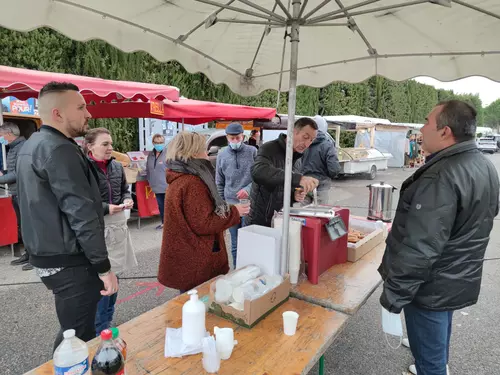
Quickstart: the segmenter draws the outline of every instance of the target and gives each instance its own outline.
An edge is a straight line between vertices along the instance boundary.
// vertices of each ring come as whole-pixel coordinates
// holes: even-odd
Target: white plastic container
[[[55,375],[63,375],[67,374],[78,375],[90,375],[89,354],[86,343],[75,336],[75,330],[71,329],[63,332],[64,339],[56,349],[53,356],[54,372]]]
[[[258,266],[250,265],[240,269],[236,270],[231,274],[224,277],[220,277],[215,284],[215,298],[216,302],[221,303],[227,303],[230,299],[234,288],[239,286],[245,283],[250,280],[255,278],[261,275],[261,270]]]
[[[190,300],[183,305],[182,312],[182,339],[185,345],[194,345],[199,346],[202,340],[205,336],[206,330],[205,325],[206,313],[205,304],[198,299],[198,295],[196,290],[192,290],[187,293],[190,295]]]
[[[234,332],[232,328],[220,328],[216,326],[214,328],[214,332],[216,339],[216,347],[219,354],[221,360],[228,360],[231,355],[235,345],[238,343],[237,340],[234,340]]]

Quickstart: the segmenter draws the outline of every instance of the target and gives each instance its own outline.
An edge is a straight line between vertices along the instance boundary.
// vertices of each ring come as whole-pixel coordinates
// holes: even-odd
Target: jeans
[[[95,324],[96,336],[99,336],[102,331],[110,328],[113,319],[118,292],[110,296],[102,296],[98,304],[97,311],[95,318]]]
[[[159,193],[157,194],[155,193],[156,198],[160,214],[162,225],[164,222],[164,209],[165,193]]]
[[[236,267],[237,248],[237,244],[238,230],[239,229],[245,226],[243,217],[241,217],[241,222],[229,228],[229,230],[231,238],[231,249],[233,260],[233,265],[235,269]]]
[[[70,329],[74,329],[77,337],[84,341],[88,341],[96,337],[95,332],[95,319],[98,303],[101,298],[100,292],[103,288],[103,283],[99,278],[97,272],[90,266],[84,266],[68,267],[51,276],[43,277],[42,280],[46,287],[53,292],[55,299],[55,304],[57,316],[60,324],[60,330],[57,335],[54,344],[53,351],[63,341],[63,331]]]
[[[404,308],[406,324],[411,351],[415,359],[415,363],[418,375],[447,375],[446,366],[449,360],[449,350],[452,327],[452,323],[453,311],[434,311],[422,309],[410,304]]]

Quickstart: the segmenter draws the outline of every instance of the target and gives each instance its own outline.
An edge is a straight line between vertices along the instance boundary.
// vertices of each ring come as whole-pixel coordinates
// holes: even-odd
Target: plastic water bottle
[[[86,343],[75,336],[75,329],[65,330],[63,334],[64,339],[55,351],[53,357],[54,371],[55,375],[90,375],[89,362],[89,352]]]

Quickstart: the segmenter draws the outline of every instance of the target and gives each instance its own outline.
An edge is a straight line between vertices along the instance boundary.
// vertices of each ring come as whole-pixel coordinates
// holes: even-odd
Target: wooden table
[[[343,264],[335,265],[320,276],[319,283],[316,285],[311,284],[303,275],[296,286],[292,286],[291,295],[296,298],[302,300],[324,307],[351,315],[355,314],[381,283],[381,279],[377,271],[381,261],[385,248],[385,241],[354,263],[348,262]]]
[[[208,313],[206,326],[212,334],[214,326],[235,328],[235,338],[238,342],[229,360],[221,362],[220,375],[248,374],[255,375],[272,375],[281,374],[285,375],[306,374],[320,359],[342,330],[350,316],[318,306],[294,298],[290,299],[250,330],[236,325],[215,315]],[[128,355],[126,369],[128,375],[159,374],[172,374],[195,375],[205,374],[202,365],[202,354],[176,358],[164,358],[164,351],[166,327],[179,328],[181,324],[182,306],[186,296],[180,296],[163,305],[151,310],[120,326],[120,334],[127,343]],[[296,311],[300,315],[296,336],[288,337],[283,334],[282,313],[288,310]],[[26,374],[32,375],[53,375],[53,369],[51,361]],[[93,339],[88,345],[93,356],[99,341]]]

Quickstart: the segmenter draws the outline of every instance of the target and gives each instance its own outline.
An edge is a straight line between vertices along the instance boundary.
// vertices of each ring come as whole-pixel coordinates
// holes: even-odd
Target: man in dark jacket
[[[282,209],[284,200],[285,163],[286,149],[286,134],[281,134],[278,139],[265,143],[260,149],[252,169],[252,177],[253,183],[250,197],[251,203],[251,211],[245,222],[246,226],[252,224],[271,227],[274,212]],[[318,187],[318,180],[312,177],[303,176],[299,171],[298,160],[316,137],[318,127],[314,120],[307,118],[297,120],[294,127],[293,150],[293,158],[294,170],[292,176],[292,201],[304,201],[304,195]]]
[[[403,183],[394,222],[386,242],[387,246],[379,271],[384,281],[383,292],[380,301],[383,307],[393,313],[399,313],[404,309],[410,347],[415,358],[417,375],[446,375],[453,311],[475,304],[480,291],[483,261],[494,219],[499,210],[499,182],[497,173],[491,162],[478,150],[474,140],[476,128],[476,110],[466,103],[455,100],[438,104],[429,115],[422,130],[423,148],[430,154],[425,165]]]
[[[73,138],[84,135],[88,129],[89,113],[84,99],[75,84],[52,82],[43,87],[39,96],[39,112],[44,124],[38,133],[33,134],[19,153],[17,167],[19,202],[24,224],[22,228],[25,246],[30,256],[30,263],[36,267],[37,273],[47,288],[54,293],[57,314],[61,328],[54,343],[54,350],[62,340],[62,332],[68,329],[75,329],[77,337],[85,341],[95,338],[95,317],[98,303],[102,295],[112,295],[118,291],[117,279],[111,269],[104,238],[104,223],[100,192],[94,170]]]
[[[19,128],[15,123],[7,122],[0,126],[0,138],[2,138],[4,143],[7,143],[7,152],[6,173],[0,172],[0,185],[7,184],[11,195],[13,208],[16,214],[18,233],[18,243],[22,243],[21,222],[16,184],[17,179],[16,170],[16,164],[19,152],[26,140],[22,135],[21,137]],[[23,270],[29,270],[33,268],[29,263],[29,255],[25,252],[21,257],[12,261],[10,265],[23,265]]]
[[[302,160],[302,174],[306,176],[310,176],[319,180],[319,184],[317,189],[318,193],[318,203],[323,204],[333,204],[332,189],[332,179],[336,177],[340,171],[341,167],[337,155],[337,151],[331,138],[328,137],[327,132],[328,126],[326,121],[320,116],[315,116],[315,121],[318,125],[318,132],[317,136],[308,149],[304,153]]]

